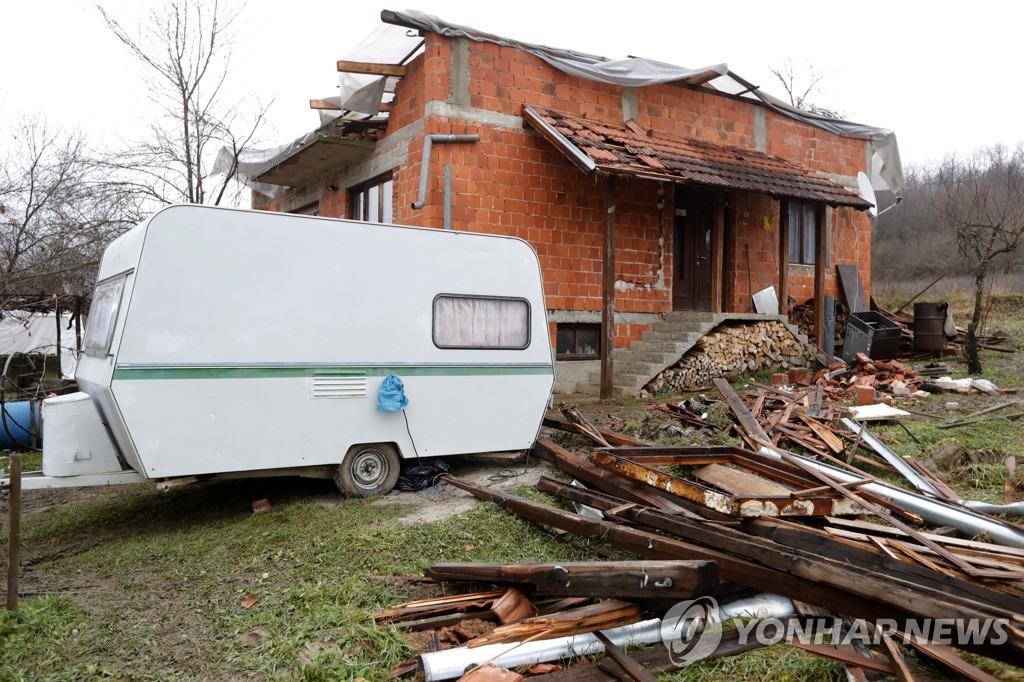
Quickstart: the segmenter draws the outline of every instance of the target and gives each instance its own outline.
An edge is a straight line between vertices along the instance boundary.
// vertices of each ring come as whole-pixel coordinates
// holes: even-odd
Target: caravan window
[[[441,348],[515,349],[524,349],[530,344],[530,311],[528,302],[524,299],[453,295],[437,295],[433,305],[433,340],[435,345]]]
[[[94,293],[84,339],[84,349],[87,354],[97,356],[102,356],[106,354],[110,347],[117,318],[124,284],[127,274],[97,285]]]

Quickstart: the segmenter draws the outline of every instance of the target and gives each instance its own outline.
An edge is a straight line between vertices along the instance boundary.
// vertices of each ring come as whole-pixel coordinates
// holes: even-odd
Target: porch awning
[[[281,158],[275,159],[254,178],[262,183],[298,187],[304,186],[322,177],[342,164],[367,156],[373,150],[375,143],[367,140],[327,135],[317,135]]]
[[[866,210],[871,204],[827,177],[796,162],[742,147],[732,146],[656,131],[646,131],[630,121],[624,126],[573,116],[547,109],[523,107],[523,119],[567,156],[572,163],[587,173],[598,170],[619,175],[626,175],[762,194],[774,197],[819,202],[832,206],[845,206]]]

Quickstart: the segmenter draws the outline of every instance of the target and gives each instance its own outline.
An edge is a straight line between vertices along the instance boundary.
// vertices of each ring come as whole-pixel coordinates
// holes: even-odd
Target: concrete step
[[[629,363],[616,364],[614,376],[616,384],[620,383],[619,378],[625,375],[638,375],[645,374],[649,379],[652,378],[663,369],[664,364],[660,363],[629,362]],[[592,382],[600,382],[600,372],[596,371],[589,374],[589,380]]]
[[[710,312],[696,311],[678,311],[666,314],[664,320],[668,322],[674,322],[679,321],[689,323],[711,323],[720,319],[720,314]]]
[[[660,363],[673,362],[678,359],[683,351],[676,349],[665,351],[646,349],[635,349],[627,355],[616,358],[615,363],[616,368],[621,363],[637,362],[654,363]]]

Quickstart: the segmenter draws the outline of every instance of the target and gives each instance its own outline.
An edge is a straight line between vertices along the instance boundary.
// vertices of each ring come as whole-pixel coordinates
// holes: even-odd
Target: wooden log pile
[[[494,642],[530,643],[587,633],[602,642],[606,658],[574,665],[563,653],[554,663],[532,663],[509,670],[499,667],[501,654],[478,649],[485,657],[453,675],[467,681],[520,678],[529,675],[545,680],[652,680],[651,672],[676,669],[669,649],[660,641],[646,649],[621,650],[601,631],[671,614],[670,599],[704,594],[724,605],[751,589],[791,599],[796,616],[826,617],[836,624],[831,646],[786,636],[775,646],[791,646],[844,663],[850,679],[867,679],[866,670],[917,680],[917,662],[940,667],[955,678],[985,681],[995,679],[919,628],[925,622],[1000,623],[956,643],[957,648],[1018,666],[1024,664],[1024,549],[979,539],[951,537],[945,527],[922,532],[923,522],[891,500],[860,490],[867,479],[844,483],[779,448],[778,459],[740,448],[675,448],[654,446],[596,427],[567,405],[567,419],[549,423],[591,438],[598,449],[575,454],[542,437],[535,452],[584,486],[541,477],[536,490],[564,501],[561,507],[447,476],[445,482],[564,536],[582,536],[591,547],[630,552],[642,560],[568,564],[439,564],[428,569],[426,578],[485,591],[408,604],[375,616],[414,631],[435,628],[432,649],[457,647],[459,657]],[[824,425],[818,388],[809,402],[773,395],[786,418],[765,409],[770,391],[762,390],[745,401],[720,379],[717,384],[735,419],[737,432],[752,446],[774,448],[777,425],[800,422],[802,432],[820,440],[825,451],[833,435]],[[765,496],[788,499],[792,508],[807,500],[842,500],[872,515],[871,520],[840,518],[808,503],[805,514],[813,524],[762,504],[761,514],[742,507]],[[707,658],[736,654],[766,644],[744,640],[735,631],[726,634]],[[876,634],[875,641],[845,641],[837,633],[856,628]],[[498,625],[473,633],[457,624],[469,616]],[[415,673],[418,664],[414,659],[396,673]],[[584,505],[579,514],[565,510],[567,504]],[[721,505],[726,497],[744,504]]]
[[[677,364],[665,370],[652,380],[645,389],[650,393],[654,393],[666,387],[677,391],[709,383],[712,379],[722,376],[732,376],[742,373],[807,366],[814,357],[781,322],[772,320],[753,323],[721,325],[698,341],[694,348],[685,354]]]

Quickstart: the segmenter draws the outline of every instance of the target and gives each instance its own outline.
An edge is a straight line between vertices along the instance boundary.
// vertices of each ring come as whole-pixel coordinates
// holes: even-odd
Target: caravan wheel
[[[400,468],[400,458],[394,446],[385,443],[355,445],[350,449],[337,469],[334,478],[339,490],[347,497],[367,497],[387,494],[393,489],[398,479]]]

